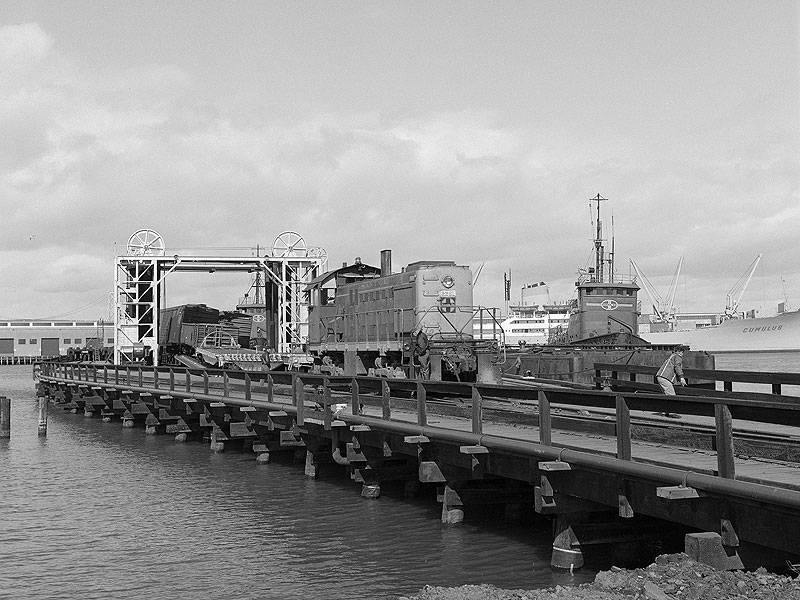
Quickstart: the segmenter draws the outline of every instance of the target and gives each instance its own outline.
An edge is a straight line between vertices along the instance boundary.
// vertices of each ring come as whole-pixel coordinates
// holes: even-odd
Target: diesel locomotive
[[[385,250],[381,252],[381,268],[373,267],[356,260],[355,264],[322,274],[307,285],[309,300],[309,324],[308,351],[314,355],[322,372],[459,381],[497,382],[502,330],[496,318],[496,310],[473,306],[473,277],[470,268],[451,261],[420,261],[408,265],[399,273],[391,273],[391,251]],[[480,335],[473,335],[474,322],[481,322]]]

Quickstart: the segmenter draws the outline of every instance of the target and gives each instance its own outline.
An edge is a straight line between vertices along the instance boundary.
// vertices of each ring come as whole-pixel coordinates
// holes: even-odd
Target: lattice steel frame
[[[115,263],[115,280],[114,363],[134,362],[143,353],[151,355],[154,364],[158,364],[159,358],[158,348],[159,312],[166,276],[173,272],[251,272],[260,268],[278,289],[278,298],[276,332],[278,352],[287,353],[298,349],[298,345],[306,344],[308,336],[308,303],[305,296],[305,287],[310,280],[317,276],[324,265],[326,254],[312,256],[320,250],[313,248],[303,252],[304,256],[193,256],[176,254],[171,256],[135,255],[117,256]]]

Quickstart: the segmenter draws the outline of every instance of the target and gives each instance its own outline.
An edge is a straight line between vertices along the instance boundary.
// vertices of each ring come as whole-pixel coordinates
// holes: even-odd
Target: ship
[[[600,206],[606,199],[599,194],[589,200],[596,212],[593,264],[579,270],[575,284],[577,297],[569,303],[567,325],[551,330],[546,344],[525,347],[510,355],[502,368],[506,379],[520,384],[519,378],[565,381],[592,386],[597,384],[594,363],[608,363],[633,364],[659,367],[669,356],[672,349],[654,345],[639,335],[638,323],[640,315],[638,295],[640,288],[637,278],[622,275],[615,270],[615,254],[613,236],[610,249],[606,249]],[[714,358],[706,352],[691,352],[684,354],[684,367],[696,369],[714,369]]]
[[[724,320],[719,324],[687,330],[652,332],[641,335],[653,345],[665,345],[686,344],[693,350],[702,350],[713,353],[740,352],[773,352],[800,351],[800,310],[778,314],[774,316]]]

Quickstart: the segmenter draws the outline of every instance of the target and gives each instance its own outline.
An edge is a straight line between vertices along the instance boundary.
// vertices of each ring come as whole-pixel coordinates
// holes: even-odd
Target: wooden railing
[[[723,383],[723,391],[729,392],[733,391],[733,383],[742,383],[761,384],[770,386],[772,394],[778,395],[782,394],[782,385],[793,385],[800,386],[800,373],[757,372],[749,371],[719,370],[709,370],[685,368],[684,372],[687,378],[701,382],[707,382],[711,384]],[[599,390],[604,380],[604,373],[610,373],[610,378],[605,377],[606,380],[621,383],[625,381],[618,376],[622,373],[629,375],[627,381],[635,383],[655,383],[655,376],[660,367],[639,365],[611,363],[595,363],[595,381]]]
[[[135,391],[228,403],[235,406],[263,406],[271,410],[280,408],[295,415],[298,426],[313,416],[330,428],[333,419],[332,404],[348,399],[353,417],[363,416],[364,395],[374,394],[380,398],[380,417],[387,429],[400,422],[393,417],[392,402],[396,395],[404,396],[416,409],[416,427],[428,428],[429,398],[434,397],[440,403],[447,399],[471,421],[471,434],[482,437],[487,400],[491,401],[492,411],[521,407],[538,416],[538,443],[544,446],[552,446],[551,410],[553,404],[614,409],[617,445],[616,459],[631,462],[631,411],[675,412],[710,417],[714,421],[718,477],[734,480],[735,474],[732,422],[734,418],[763,423],[800,426],[800,402],[795,398],[776,395],[759,398],[720,397],[710,390],[695,390],[703,395],[664,396],[660,393],[589,390],[543,386],[522,387],[369,377],[333,376],[282,371],[268,372],[227,371],[215,369],[201,370],[179,367],[124,366],[54,362],[42,364],[38,377],[68,384],[128,388]],[[728,381],[768,381],[769,375],[778,375],[781,383],[800,382],[800,374],[760,374],[747,380],[742,372],[690,371],[686,375]],[[653,375],[654,369],[647,367],[597,364],[598,374],[605,368],[636,375]],[[290,386],[291,405],[275,403],[275,385]],[[305,405],[309,392],[321,410]]]

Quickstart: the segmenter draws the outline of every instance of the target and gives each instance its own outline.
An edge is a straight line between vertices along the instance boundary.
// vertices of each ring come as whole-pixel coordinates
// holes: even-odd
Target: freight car
[[[249,366],[253,363],[262,363],[263,354],[252,350],[247,350],[253,316],[231,311],[221,311],[202,304],[187,304],[163,309],[160,313],[159,336],[160,355],[164,364],[176,363],[176,357],[185,356],[196,356],[208,364],[221,367],[229,364],[241,366],[245,364]]]
[[[307,285],[309,299],[309,327],[308,350],[318,361],[318,370],[325,372],[441,380],[495,382],[500,354],[502,328],[497,324],[494,336],[473,336],[474,321],[496,319],[495,310],[473,306],[473,279],[471,269],[451,261],[421,261],[410,264],[399,273],[391,273],[391,252],[385,249],[381,254],[381,269],[363,264],[357,258],[355,264],[322,274]]]

